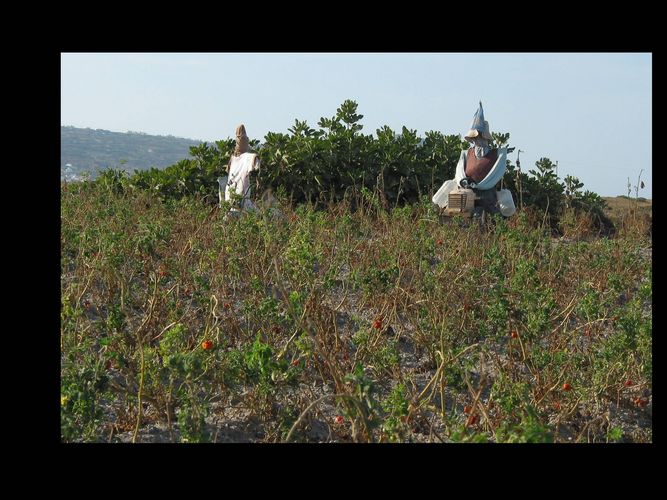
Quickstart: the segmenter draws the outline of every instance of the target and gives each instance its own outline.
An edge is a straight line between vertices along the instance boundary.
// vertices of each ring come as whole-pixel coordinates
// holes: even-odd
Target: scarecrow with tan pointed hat
[[[475,113],[469,131],[465,134],[464,139],[471,143],[470,148],[461,152],[457,165],[454,179],[446,181],[433,197],[433,202],[442,208],[450,215],[456,212],[475,217],[481,217],[483,212],[494,213],[500,213],[504,216],[511,216],[514,212],[514,206],[511,194],[506,190],[497,191],[496,186],[503,176],[506,170],[507,158],[507,148],[492,148],[490,144],[492,137],[488,123],[485,119],[481,100],[478,109]]]
[[[236,129],[236,146],[227,166],[227,179],[221,177],[218,180],[220,187],[220,195],[224,191],[224,200],[232,202],[235,205],[230,209],[230,213],[237,215],[243,210],[253,210],[256,208],[251,199],[251,192],[250,173],[259,170],[260,164],[259,156],[255,153],[250,153],[249,140],[245,127],[242,123]]]

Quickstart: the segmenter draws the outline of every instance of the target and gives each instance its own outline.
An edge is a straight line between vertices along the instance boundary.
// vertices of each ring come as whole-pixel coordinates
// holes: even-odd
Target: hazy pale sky
[[[344,99],[357,101],[364,134],[374,134],[384,124],[399,132],[404,125],[423,137],[426,131],[437,130],[447,134],[465,134],[481,99],[492,132],[510,132],[510,144],[521,150],[522,170],[534,169],[534,162],[543,156],[558,162],[558,176],[575,175],[591,190],[603,196],[627,195],[627,178],[635,185],[641,169],[645,187],[638,195],[652,199],[652,53],[84,53],[61,54],[61,124],[123,132],[133,131],[211,141],[232,137],[238,123],[244,123],[250,138],[262,140],[267,132],[287,132],[297,118],[316,128],[320,117],[332,117]],[[516,161],[516,149],[509,159]]]

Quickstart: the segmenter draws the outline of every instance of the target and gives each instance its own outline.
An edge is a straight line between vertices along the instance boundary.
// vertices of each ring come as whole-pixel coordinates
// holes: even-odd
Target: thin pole
[[[521,177],[520,157],[520,153],[525,151],[523,151],[519,149],[517,153],[517,186],[519,190],[520,209],[523,210],[522,190]]]

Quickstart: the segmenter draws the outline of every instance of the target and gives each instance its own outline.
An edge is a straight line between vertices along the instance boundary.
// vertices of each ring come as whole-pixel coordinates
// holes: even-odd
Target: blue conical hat
[[[473,138],[479,136],[485,139],[490,140],[492,139],[491,133],[490,133],[488,121],[484,120],[484,114],[482,104],[480,100],[479,107],[474,116],[470,127],[470,131],[466,134],[464,138],[469,141]]]

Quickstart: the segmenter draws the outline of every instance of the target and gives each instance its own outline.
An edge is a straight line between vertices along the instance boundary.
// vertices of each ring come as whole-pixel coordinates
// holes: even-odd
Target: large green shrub
[[[438,131],[427,131],[423,140],[416,132],[405,127],[398,133],[386,126],[377,129],[375,136],[362,134],[362,115],[357,113],[358,103],[347,99],[331,118],[321,117],[316,129],[297,119],[287,133],[267,133],[262,144],[255,140],[250,142],[251,148],[260,155],[262,167],[251,183],[260,192],[270,189],[295,203],[310,202],[320,205],[348,197],[354,202],[369,191],[378,195],[386,208],[416,202],[425,196],[431,196],[445,180],[453,178],[460,153],[470,145],[457,134],[445,135]],[[122,171],[110,170],[102,173],[98,180],[115,193],[128,189],[147,189],[163,198],[176,198],[197,195],[217,201],[218,177],[223,175],[235,145],[233,138],[191,147],[192,159],[185,159],[165,169],[138,171],[128,178]],[[580,192],[583,184],[569,175],[563,182],[557,176],[554,163],[548,158],[540,158],[535,164],[536,169],[520,174],[510,160],[502,184],[512,191],[519,208],[531,207],[542,216],[547,226],[557,232],[564,210],[589,213],[600,231],[613,226],[603,213],[605,202],[596,194],[589,191]],[[508,145],[510,133],[493,133],[493,146],[507,146],[510,153],[516,149]]]

